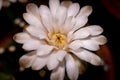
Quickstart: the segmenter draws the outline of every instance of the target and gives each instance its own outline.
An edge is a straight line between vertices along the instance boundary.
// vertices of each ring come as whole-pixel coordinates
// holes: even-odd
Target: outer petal
[[[103,62],[101,58],[95,54],[91,52],[81,49],[80,49],[76,51],[72,51],[75,55],[79,57],[80,59],[90,63],[97,66],[98,65],[103,65]]]
[[[21,47],[24,49],[28,51],[30,50],[34,50],[38,49],[41,45],[40,41],[34,40],[32,40],[27,42]]]
[[[92,12],[92,7],[90,6],[85,6],[83,7],[82,7],[78,15],[79,16],[83,16],[81,15],[85,16],[89,16]]]
[[[38,50],[37,51],[37,55],[40,56],[44,56],[49,54],[50,52],[51,54],[51,50],[52,51],[54,47],[53,46],[45,45],[40,45]]]
[[[92,51],[96,51],[101,47],[98,45],[104,45],[107,41],[107,40],[104,36],[100,35],[100,36],[93,37],[86,39],[80,40],[76,40],[74,41],[69,45],[71,49],[75,50],[81,47],[84,48],[85,48]]]
[[[48,31],[48,32],[52,32],[53,29],[52,24],[52,16],[48,7],[44,5],[41,5],[39,9],[42,21],[45,27]]]
[[[76,40],[72,42],[69,44],[69,48],[74,49],[72,50],[76,50],[82,47],[83,48],[93,51],[95,51],[99,49],[100,48],[99,45],[102,45],[106,43],[107,41],[107,39],[103,36],[102,35],[100,36],[93,37],[86,39],[80,40]]]
[[[23,17],[27,23],[28,23],[33,26],[43,26],[40,21],[39,19],[38,19],[33,15],[29,13],[25,13],[24,12]]]
[[[95,51],[99,49],[99,44],[92,40],[88,39],[89,40],[76,40],[69,44],[69,48],[74,49],[72,50],[76,50],[80,48],[84,48],[92,51]]]
[[[63,26],[64,26],[63,32],[64,30],[66,33],[70,32],[73,28],[75,24],[75,18],[71,16],[69,17],[67,17],[65,22]]]
[[[80,7],[78,3],[74,3],[70,5],[68,9],[68,15],[67,13],[68,18],[70,16],[76,16],[79,11]]]
[[[68,54],[65,58],[66,60],[66,66],[67,74],[70,80],[77,80],[77,79],[79,75],[79,70],[77,65],[75,61],[72,56]]]
[[[63,1],[62,0],[61,5],[66,7],[67,9],[72,3],[72,1]]]
[[[67,53],[66,51],[60,50],[56,53],[57,55],[57,59],[62,62]]]
[[[79,73],[82,74],[86,71],[87,65],[84,63],[82,63],[84,62],[79,59],[77,57],[75,61],[79,68]]]
[[[80,46],[89,50],[96,51],[99,49],[99,46],[95,41],[91,40],[83,40],[79,42],[83,45]]]
[[[38,38],[43,39],[47,39],[47,35],[43,30],[38,27],[36,27],[30,26],[25,29],[32,35]]]
[[[39,10],[36,4],[32,3],[29,3],[26,7],[27,12],[32,14],[33,15],[37,18],[39,19],[40,17]]]
[[[34,51],[32,52],[31,52],[22,56],[19,60],[20,66],[20,67],[25,68],[27,68],[31,66],[36,57],[36,52]]]
[[[63,28],[63,26],[61,29],[61,27],[64,23],[67,15],[67,11],[66,7],[60,6],[59,7],[57,11],[57,16],[54,18],[57,18],[58,28],[60,28],[61,32]]]
[[[57,68],[52,71],[50,79],[53,80],[64,80],[65,70],[65,65],[63,61]]]
[[[76,17],[76,18],[75,22],[76,20],[76,24],[74,25],[74,29],[73,30],[75,31],[80,28],[84,26],[88,21],[88,17],[86,16],[80,16]]]
[[[79,13],[76,17],[76,23],[74,29],[75,30],[76,30],[82,27],[86,24],[88,20],[88,16],[90,15],[92,11],[92,7],[90,6],[86,6],[82,8],[81,9]]]
[[[57,59],[57,56],[55,50],[54,52],[50,54],[47,64],[47,68],[50,70],[52,70],[56,68],[58,66],[59,62]]]
[[[81,28],[83,29],[80,29],[73,34],[73,40],[78,39],[80,39],[88,37],[90,34],[85,28]]]
[[[25,43],[29,41],[33,40],[28,33],[22,32],[20,33],[16,33],[18,34],[14,35],[13,39],[17,42],[20,43]]]
[[[60,4],[59,0],[49,0],[49,4],[50,10],[54,18],[56,16],[56,12]]]
[[[101,34],[103,31],[103,30],[100,26],[96,25],[90,25],[92,26],[87,26],[85,29],[89,32],[90,36],[91,34],[92,36]]]
[[[48,60],[48,56],[40,57],[38,55],[32,65],[32,69],[35,70],[39,70],[43,68],[46,64]]]
[[[88,37],[89,35],[93,36],[101,34],[103,31],[103,30],[100,26],[96,25],[90,25],[92,26],[87,26],[81,29],[80,29],[74,33],[74,38],[72,39],[79,39]]]
[[[74,31],[69,31],[67,34],[67,41],[69,42],[73,40],[73,35]]]
[[[98,44],[100,45],[104,45],[107,41],[107,38],[102,35],[99,36],[90,38],[92,39],[90,40],[92,40]]]
[[[79,49],[82,45],[80,41],[81,40],[76,40],[72,42],[68,45],[70,49],[76,50]]]

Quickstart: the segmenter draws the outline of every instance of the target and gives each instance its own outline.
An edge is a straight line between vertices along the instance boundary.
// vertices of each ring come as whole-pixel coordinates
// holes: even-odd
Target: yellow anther
[[[67,44],[67,40],[66,35],[59,33],[54,33],[56,34],[52,34],[50,37],[50,44],[55,46],[61,49],[62,48]]]

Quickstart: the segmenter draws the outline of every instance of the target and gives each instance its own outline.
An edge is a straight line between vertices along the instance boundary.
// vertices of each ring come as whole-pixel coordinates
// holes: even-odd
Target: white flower
[[[88,22],[88,17],[91,13],[92,11],[92,7],[90,6],[86,6],[80,9],[80,7],[78,3],[73,3],[70,1],[62,1],[60,4],[59,0],[50,0],[49,3],[49,9],[48,7],[44,5],[40,5],[39,9],[35,4],[32,3],[28,4],[26,8],[27,12],[23,14],[24,19],[28,22],[29,26],[25,28],[24,32],[19,33],[14,36],[14,40],[19,43],[23,44],[23,49],[24,49],[31,52],[22,56],[20,59],[20,65],[22,69],[32,67],[33,70],[39,70],[43,68],[45,66],[47,66],[48,70],[52,70],[51,76],[51,80],[63,80],[64,78],[65,73],[65,69],[70,80],[77,80],[79,73],[82,73],[84,66],[82,62],[80,61],[85,61],[90,63],[94,65],[103,65],[103,60],[92,51],[96,51],[101,47],[98,45],[102,45],[106,43],[106,38],[102,35],[100,34],[104,31],[103,30],[100,26],[96,25],[86,26],[87,20]]]

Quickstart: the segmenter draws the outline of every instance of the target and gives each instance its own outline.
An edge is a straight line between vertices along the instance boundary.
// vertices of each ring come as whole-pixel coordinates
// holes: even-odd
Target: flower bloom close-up
[[[31,67],[33,71],[34,70],[39,70],[46,66],[48,70],[52,71],[51,74],[50,79],[53,80],[64,80],[65,72],[66,70],[67,75],[70,80],[77,80],[79,75],[80,74],[84,72],[84,70],[85,66],[83,62],[87,62],[91,64],[96,66],[103,65],[104,61],[96,54],[94,52],[100,49],[100,45],[104,45],[106,43],[107,39],[102,35],[103,29],[98,25],[87,25],[88,20],[88,16],[92,13],[92,7],[90,6],[85,6],[81,8],[79,4],[78,3],[74,3],[70,1],[64,1],[60,2],[59,0],[49,0],[49,7],[45,5],[40,5],[40,7],[36,7],[38,6],[33,3],[29,3],[26,7],[26,11],[28,11],[22,15],[25,20],[29,25],[25,28],[23,32],[19,33],[18,33],[14,36],[14,40],[19,43],[23,44],[22,48],[27,51],[31,51],[30,52],[22,56],[19,61],[20,65],[20,68],[23,69]]]

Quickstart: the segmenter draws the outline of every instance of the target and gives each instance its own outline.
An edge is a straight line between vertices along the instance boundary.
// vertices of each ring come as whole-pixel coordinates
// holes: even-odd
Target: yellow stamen
[[[64,47],[67,43],[67,39],[66,35],[60,33],[57,33],[50,35],[50,44],[55,46],[61,49],[61,48],[65,48]]]

